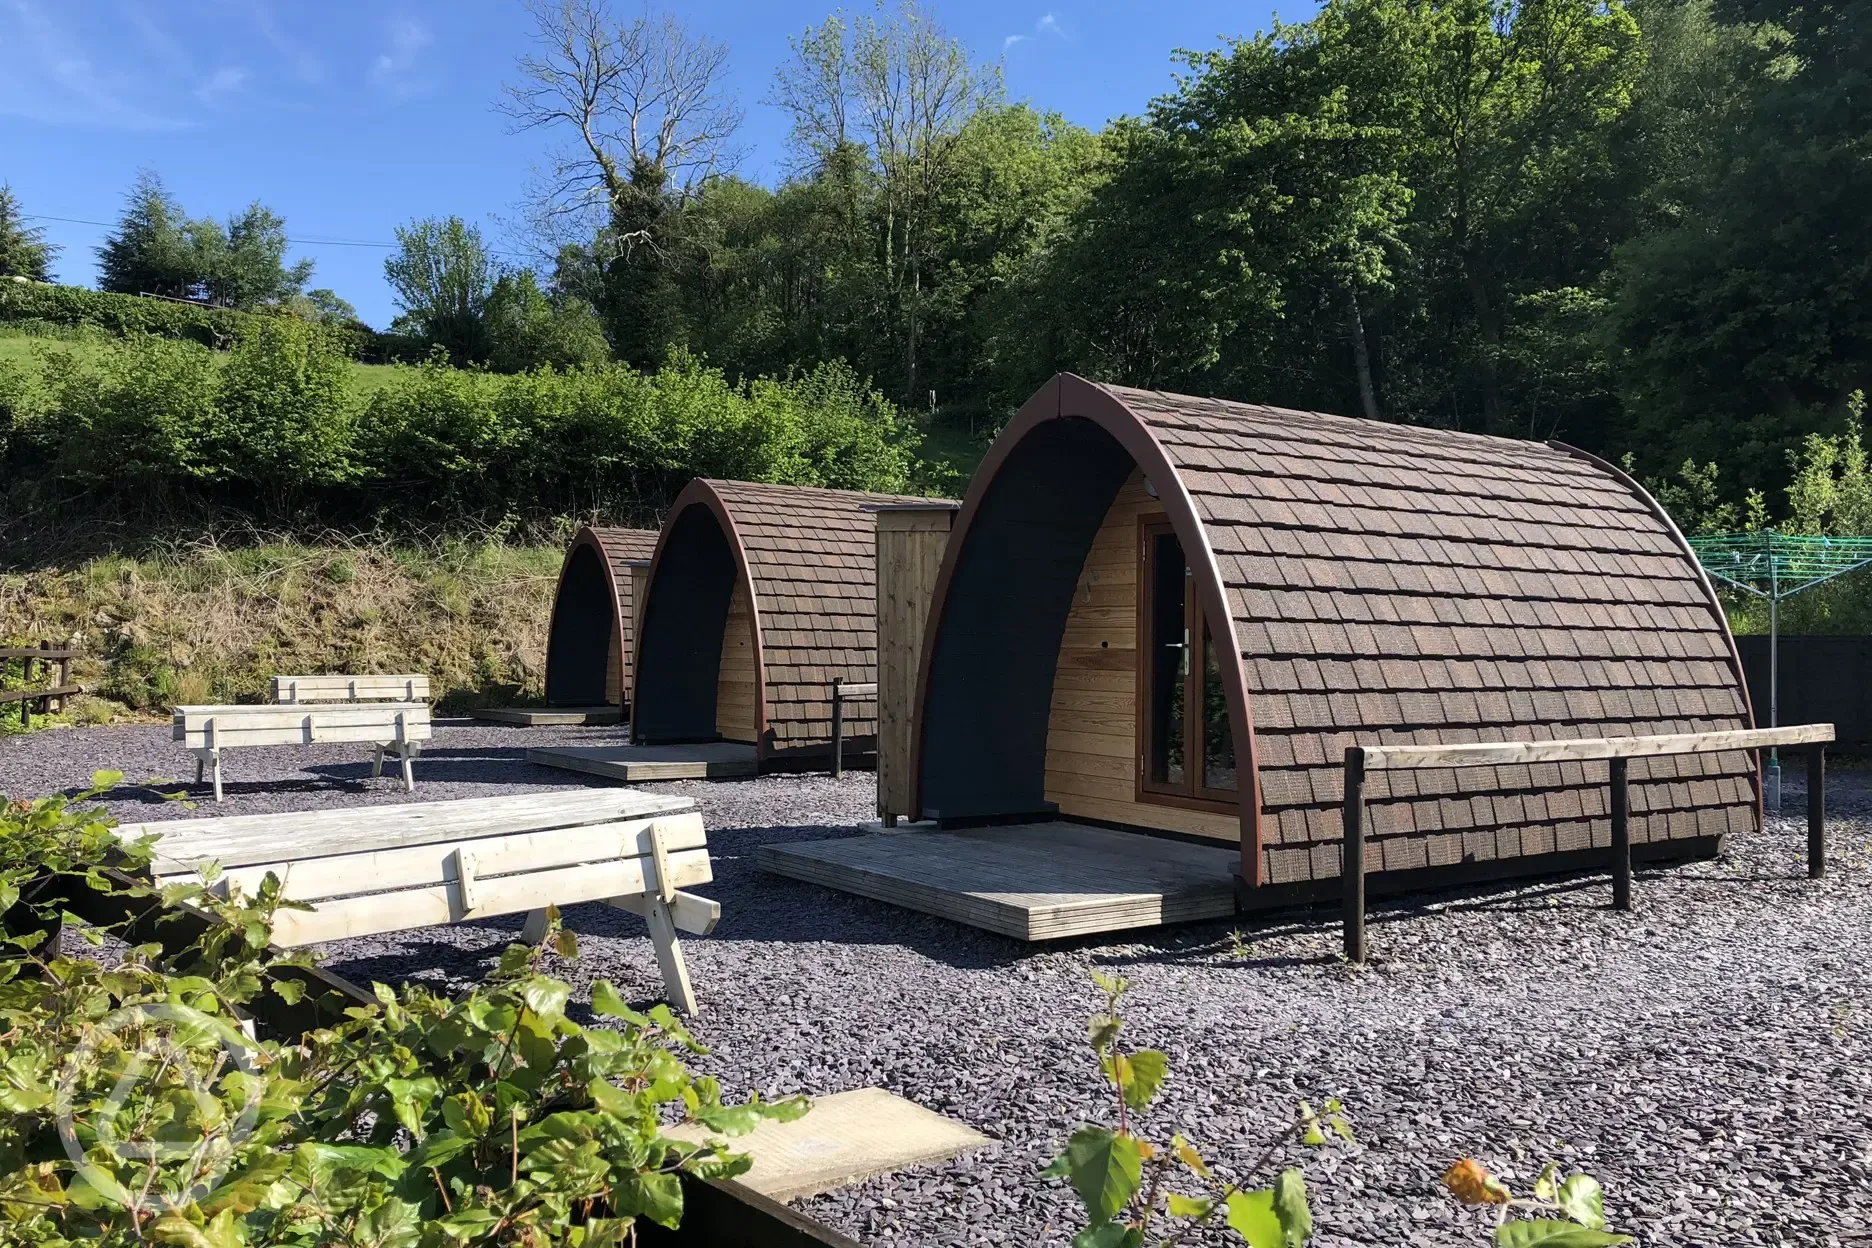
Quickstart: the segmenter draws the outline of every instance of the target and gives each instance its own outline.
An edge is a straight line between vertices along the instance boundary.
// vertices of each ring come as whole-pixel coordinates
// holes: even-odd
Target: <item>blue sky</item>
[[[388,241],[395,225],[420,216],[460,214],[505,246],[531,172],[550,150],[547,137],[513,134],[493,106],[529,38],[529,23],[517,0],[381,3],[362,0],[0,0],[0,180],[9,181],[30,214],[111,222],[137,168],[155,168],[191,214],[225,216],[257,197],[285,216],[298,253],[317,261],[313,285],[333,287],[380,327],[395,315],[378,247],[340,245]],[[1249,35],[1271,22],[1264,4],[1195,0],[1158,4],[1092,0],[933,0],[928,9],[983,60],[1003,59],[1008,94],[1092,127],[1140,108],[1171,86],[1173,48],[1214,46],[1219,36]],[[729,45],[731,86],[745,109],[740,173],[771,182],[784,161],[785,120],[762,101],[794,35],[839,7],[824,0],[686,0],[672,7],[693,29]],[[91,252],[104,231],[95,225],[42,220],[64,251],[56,265],[59,280],[89,284],[95,277]],[[620,0],[625,16],[643,10]]]

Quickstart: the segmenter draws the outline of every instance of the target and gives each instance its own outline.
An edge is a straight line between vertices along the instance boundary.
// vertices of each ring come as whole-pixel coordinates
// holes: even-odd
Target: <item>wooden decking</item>
[[[661,780],[742,777],[757,774],[756,751],[754,745],[725,742],[697,744],[640,746],[626,745],[529,749],[525,755],[528,762],[607,777],[632,783]]]
[[[529,707],[485,708],[471,712],[474,719],[529,727],[560,726],[615,725],[623,720],[622,709],[616,705],[583,707]]]
[[[1033,941],[1228,916],[1235,912],[1232,871],[1239,858],[1236,851],[1061,821],[943,832],[903,831],[758,847],[755,864],[762,870],[925,912],[1020,939]]]

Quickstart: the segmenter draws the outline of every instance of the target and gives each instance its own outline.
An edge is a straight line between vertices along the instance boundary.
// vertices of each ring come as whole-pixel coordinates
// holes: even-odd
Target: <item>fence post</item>
[[[53,665],[51,659],[40,659],[41,679],[51,682],[53,677]],[[53,712],[53,698],[50,694],[40,699],[40,714],[48,718]],[[50,641],[42,640],[38,643],[38,648],[42,651],[49,651],[52,647]],[[64,683],[60,681],[52,683]]]
[[[1609,773],[1613,891],[1613,909],[1629,912],[1632,908],[1632,869],[1628,796],[1628,758],[1616,757],[1609,761]]]
[[[1814,742],[1809,744],[1807,790],[1808,818],[1808,874],[1811,879],[1824,878],[1826,870],[1826,857],[1824,797],[1825,782],[1824,743]]]
[[[1368,948],[1365,930],[1364,803],[1365,755],[1362,747],[1352,746],[1345,750],[1343,769],[1344,794],[1343,827],[1342,888],[1344,910],[1344,951],[1346,960],[1354,965],[1366,962]]]
[[[842,678],[834,677],[832,683],[832,719],[831,723],[832,745],[832,776],[835,780],[842,776],[842,735],[843,729]]]
[[[22,690],[28,690],[33,682],[33,672],[34,660],[30,657],[21,657]],[[23,698],[19,701],[22,731],[31,730],[32,705],[32,698]]]
[[[70,677],[71,659],[68,652],[66,657],[61,658],[58,662],[58,678],[57,683],[60,687],[71,685]],[[63,714],[66,709],[66,695],[61,694],[57,700],[57,712]],[[66,646],[67,652],[72,647],[69,639]]]

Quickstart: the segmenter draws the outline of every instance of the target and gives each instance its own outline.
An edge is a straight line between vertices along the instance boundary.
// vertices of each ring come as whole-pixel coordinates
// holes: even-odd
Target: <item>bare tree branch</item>
[[[566,134],[567,144],[538,176],[532,218],[548,225],[569,218],[582,225],[602,210],[607,217],[629,192],[633,169],[646,165],[682,192],[740,159],[730,143],[744,116],[724,86],[727,47],[691,33],[674,15],[646,15],[625,23],[613,18],[606,0],[524,0],[536,24],[535,51],[519,58],[520,81],[508,86],[499,108],[512,119],[514,132],[543,129]]]

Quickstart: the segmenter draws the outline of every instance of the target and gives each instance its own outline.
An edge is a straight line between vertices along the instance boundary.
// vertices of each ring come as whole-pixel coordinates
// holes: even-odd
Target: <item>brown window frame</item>
[[[1201,710],[1202,652],[1204,634],[1215,635],[1192,583],[1185,585],[1184,618],[1191,649],[1186,652],[1184,739],[1186,780],[1175,786],[1150,779],[1151,723],[1151,661],[1157,641],[1152,626],[1155,569],[1150,555],[1155,538],[1161,535],[1179,536],[1165,513],[1139,517],[1137,539],[1137,630],[1135,799],[1140,803],[1237,815],[1240,808],[1240,792],[1199,787],[1196,781],[1202,770],[1203,727]],[[1185,549],[1185,568],[1193,568]]]

